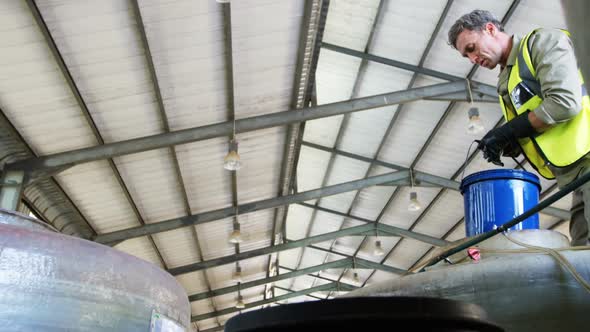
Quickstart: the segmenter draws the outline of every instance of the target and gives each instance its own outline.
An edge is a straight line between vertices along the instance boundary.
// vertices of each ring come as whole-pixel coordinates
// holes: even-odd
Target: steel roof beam
[[[238,291],[238,287],[242,291],[245,289],[260,286],[279,281],[293,278],[304,275],[329,269],[335,269],[348,267],[352,265],[352,260],[347,258],[339,260],[294,271],[262,279],[241,283],[239,287],[237,285],[200,293],[191,295],[187,298],[192,302],[231,293]]]
[[[31,172],[49,170],[81,163],[104,159],[182,144],[230,135],[233,131],[233,121],[229,121],[220,123],[149,136],[53,154],[41,157],[22,160],[6,165],[6,169],[18,169]],[[398,104],[466,90],[465,81],[459,81],[432,85],[372,96],[306,108],[268,114],[237,120],[235,126],[236,133],[241,133],[311,120]]]
[[[291,293],[295,292],[295,291],[291,289],[278,286],[274,285],[273,288]],[[323,300],[325,299],[309,294],[304,295],[306,296],[315,299],[319,300]],[[353,288],[355,288],[354,285]]]
[[[438,238],[432,237],[425,234],[409,231],[404,229],[389,225],[378,223],[376,226],[378,230],[380,235],[384,232],[397,236],[411,238],[418,241],[430,244],[437,246],[444,246],[449,243]],[[374,221],[360,217],[354,216],[348,213],[344,213],[326,208],[321,207],[302,202],[298,204],[309,208],[324,212],[367,223],[368,224],[374,223]],[[360,235],[367,235],[365,234],[357,234]]]
[[[94,241],[106,244],[142,236],[171,230],[183,227],[195,225],[222,219],[230,217],[236,214],[242,214],[310,200],[325,196],[334,195],[400,179],[406,178],[410,175],[408,171],[399,171],[339,184],[291,195],[274,198],[243,204],[236,207],[229,207],[184,217],[171,219],[164,221],[98,235]]]
[[[343,290],[348,291],[353,290],[348,287],[344,286],[338,282],[334,282],[298,291],[288,294],[286,294],[267,299],[246,304],[246,309],[248,309],[271,303],[301,296],[309,294],[316,292],[334,290]],[[229,314],[243,310],[234,307],[230,307],[216,312],[212,312],[193,316],[191,318],[191,322],[212,318]]]
[[[316,87],[315,82],[315,77],[323,35],[327,19],[327,14],[329,7],[329,0],[306,0],[300,34],[299,46],[292,97],[291,108],[297,109],[309,106],[312,101]],[[288,126],[287,131],[279,184],[279,196],[289,195],[295,189],[297,166],[299,162],[302,141],[305,128],[305,122]],[[275,209],[271,241],[271,246],[285,236],[285,226],[289,210],[287,206]],[[268,263],[267,278],[269,275],[273,257],[269,257]],[[278,265],[278,255],[275,259]]]
[[[355,154],[309,142],[303,140],[302,145],[316,149],[337,154],[343,156],[353,159],[362,161],[389,168],[395,170],[407,170],[408,168],[398,165],[370,158]],[[421,186],[426,183],[430,184],[431,186],[440,187],[457,191],[460,191],[460,182],[420,171],[413,171],[415,186]],[[541,213],[563,219],[569,220],[571,216],[570,212],[566,210],[553,207],[547,207],[541,211]],[[394,182],[381,184],[382,185],[390,185],[397,186],[406,185],[409,183],[407,179],[401,179]],[[463,169],[463,166],[458,172],[460,173]],[[300,204],[309,207],[308,204]],[[351,218],[355,216],[347,216]]]
[[[370,54],[347,48],[327,43],[322,43],[322,48],[362,59],[387,65],[410,71],[432,77],[449,81],[460,81],[465,82],[466,78],[429,69],[390,59],[385,58]],[[470,81],[472,86],[472,92],[477,94],[481,97],[485,95],[497,98],[497,94],[496,87],[483,83],[475,81]]]
[[[166,111],[161,93],[161,90],[147,36],[138,0],[133,0],[131,2],[137,26],[145,52],[145,56],[147,65],[153,85],[154,92],[157,102],[159,114],[163,132],[170,132],[170,128]],[[169,146],[169,151],[172,163],[173,163],[176,180],[182,199],[184,211],[186,215],[191,215],[190,205],[178,159],[174,146]],[[194,240],[196,248],[196,254],[200,260],[204,260],[200,243],[196,229],[191,226],[191,234]],[[211,290],[211,284],[206,273],[203,273],[203,279],[208,290]],[[215,309],[215,302],[211,300],[211,306]]]
[[[173,275],[178,275],[188,273],[218,266],[232,263],[251,258],[292,249],[304,247],[313,244],[336,239],[341,237],[348,236],[375,230],[375,225],[371,224],[366,224],[343,229],[306,238],[277,245],[244,252],[237,254],[199,262],[169,269],[168,272]],[[378,269],[389,272],[399,274],[405,273],[407,271],[386,265],[380,265]],[[367,262],[368,266],[372,262]],[[360,261],[363,259],[356,259]]]

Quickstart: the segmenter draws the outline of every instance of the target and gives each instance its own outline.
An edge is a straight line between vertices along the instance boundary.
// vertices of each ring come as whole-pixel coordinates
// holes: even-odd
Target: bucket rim
[[[541,190],[541,185],[539,177],[535,174],[524,170],[510,169],[492,169],[473,173],[467,176],[461,181],[460,186],[460,190],[462,194],[467,187],[476,183],[489,180],[521,180],[529,182],[536,185],[539,191]]]

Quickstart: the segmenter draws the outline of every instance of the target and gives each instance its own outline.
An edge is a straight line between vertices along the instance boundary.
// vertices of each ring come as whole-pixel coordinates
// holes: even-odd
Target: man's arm
[[[530,37],[529,41],[532,62],[536,72],[536,76],[540,83],[543,96],[543,101],[540,106],[530,112],[528,118],[532,126],[539,132],[557,123],[567,121],[578,114],[582,108],[581,101],[582,97],[577,65],[573,46],[568,36],[563,31],[552,29],[541,29]]]

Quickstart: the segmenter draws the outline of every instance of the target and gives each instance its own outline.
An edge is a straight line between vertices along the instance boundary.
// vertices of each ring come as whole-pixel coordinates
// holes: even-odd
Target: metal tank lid
[[[537,175],[527,171],[515,169],[492,169],[471,174],[466,177],[461,181],[460,188],[461,193],[463,193],[466,187],[467,187],[478,182],[489,180],[521,180],[529,182],[536,185],[540,191],[541,190],[541,186],[539,178]]]

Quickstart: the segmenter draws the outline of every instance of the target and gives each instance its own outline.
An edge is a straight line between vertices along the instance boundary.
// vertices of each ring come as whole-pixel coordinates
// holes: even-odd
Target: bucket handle
[[[461,175],[461,179],[460,182],[464,181],[463,180],[465,171],[467,167],[467,165],[471,150],[474,144],[475,143],[479,144],[478,140],[473,140],[470,145],[467,151],[466,157],[464,162],[462,166],[463,168]],[[477,145],[476,148],[477,150]]]

